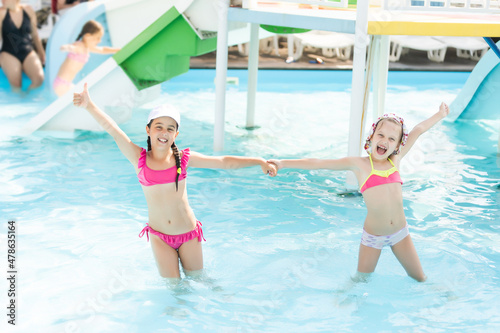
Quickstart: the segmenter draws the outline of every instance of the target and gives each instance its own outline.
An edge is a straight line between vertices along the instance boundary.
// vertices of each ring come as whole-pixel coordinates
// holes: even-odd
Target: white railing
[[[269,3],[271,2],[279,4],[297,4],[315,6],[315,7],[320,6],[328,7],[343,8],[348,8],[348,0],[340,0],[336,1],[328,0],[290,0],[270,1],[248,0],[243,0],[243,8],[246,8],[250,9],[258,7],[259,2],[265,3]]]
[[[485,12],[496,13],[500,12],[500,0],[383,0],[383,10],[401,10],[406,11],[410,10],[419,11],[449,11],[472,12]]]

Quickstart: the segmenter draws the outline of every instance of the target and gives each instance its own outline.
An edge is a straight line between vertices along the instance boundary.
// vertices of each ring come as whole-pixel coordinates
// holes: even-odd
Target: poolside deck
[[[295,62],[289,64],[285,63],[288,53],[286,46],[279,49],[280,57],[273,54],[260,54],[259,61],[259,69],[306,69],[317,70],[321,69],[352,70],[352,60],[343,61],[336,58],[329,58],[321,55],[321,51],[315,52],[305,51],[301,59]],[[389,70],[428,71],[471,71],[477,63],[477,61],[457,57],[455,49],[448,48],[444,63],[437,63],[432,61],[427,58],[427,53],[423,51],[411,50],[397,62],[391,62],[389,65]],[[216,53],[212,52],[198,57],[191,57],[190,68],[209,69],[215,68],[216,58]],[[248,57],[239,54],[236,46],[229,49],[228,62],[228,67],[232,69],[244,69],[248,67]],[[324,60],[324,64],[312,63],[308,62],[318,57]]]
[[[490,12],[463,10],[455,8],[443,10],[420,11],[414,8],[410,11],[403,5],[389,4],[388,9],[383,9],[377,5],[370,6],[367,13],[367,26],[368,34],[375,35],[468,36],[500,36],[500,26],[498,22],[500,15],[496,9]],[[330,8],[314,6],[300,5],[293,1],[289,3],[278,3],[263,1],[253,1],[246,8],[232,7],[228,10],[228,21],[243,22],[330,31],[353,34],[356,28],[356,21],[358,13],[355,8]],[[306,52],[299,61],[289,64],[284,61],[288,55],[285,41],[280,43],[280,56],[274,55],[261,54],[259,58],[259,68],[290,69],[352,69],[352,60],[345,61],[334,58],[323,57],[320,53]],[[458,58],[455,49],[448,47],[444,63],[436,63],[427,59],[426,52],[412,50],[398,61],[388,65],[390,70],[471,71],[478,61],[468,59]],[[248,68],[248,58],[239,54],[236,48],[229,49],[228,60],[228,68]],[[216,57],[215,52],[191,59],[191,68],[215,68]],[[324,63],[320,64],[314,61],[318,57],[322,59]]]

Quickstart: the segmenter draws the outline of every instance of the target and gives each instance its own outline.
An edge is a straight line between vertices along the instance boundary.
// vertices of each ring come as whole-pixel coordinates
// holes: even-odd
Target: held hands
[[[275,159],[271,159],[267,161],[267,163],[274,166],[275,168],[275,174],[271,176],[273,177],[276,176],[279,170],[280,169],[282,168],[282,164],[280,160]]]
[[[268,161],[261,164],[261,167],[264,173],[270,175],[268,176],[273,177],[277,175],[277,170],[276,166]]]
[[[73,99],[73,103],[76,107],[80,107],[87,108],[88,105],[90,101],[90,97],[87,86],[87,82],[86,84],[85,82],[83,91],[80,93],[74,93]]]

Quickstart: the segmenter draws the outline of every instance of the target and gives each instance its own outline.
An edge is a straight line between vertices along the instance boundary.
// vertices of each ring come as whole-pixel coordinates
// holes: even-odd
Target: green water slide
[[[201,39],[190,22],[173,7],[163,15],[113,56],[114,59],[139,90],[147,88],[163,82],[188,71],[191,56],[198,56],[216,50],[217,37]]]

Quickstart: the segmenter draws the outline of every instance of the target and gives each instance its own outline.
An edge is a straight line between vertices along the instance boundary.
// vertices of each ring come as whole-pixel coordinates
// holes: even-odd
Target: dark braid
[[[177,171],[176,180],[176,191],[178,191],[178,180],[180,175],[182,171],[181,166],[181,160],[180,153],[174,141],[171,146],[176,162]],[[148,137],[147,141],[148,149],[146,150],[150,151],[151,149],[151,140],[149,136]],[[150,128],[153,121],[152,119],[151,122],[147,125],[149,129]]]
[[[174,141],[171,146],[173,153],[175,157],[177,170],[176,181],[176,191],[178,191],[178,180],[180,175],[182,171],[181,166],[181,162],[180,153]]]
[[[147,151],[150,151],[151,149],[151,141],[149,136],[148,135],[147,142]],[[147,125],[147,126],[150,130],[153,121],[152,119]]]

